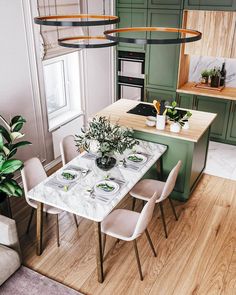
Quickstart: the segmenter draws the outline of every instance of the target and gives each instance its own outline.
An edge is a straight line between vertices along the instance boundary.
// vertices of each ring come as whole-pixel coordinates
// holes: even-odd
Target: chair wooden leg
[[[139,256],[137,245],[137,241],[135,240],[133,240],[133,244],[135,252],[137,262],[140,278],[140,280],[143,281],[143,277],[141,267]]]
[[[164,213],[163,206],[162,202],[159,203],[159,204],[161,215],[163,225],[165,234],[165,237],[168,238],[167,230],[166,225]]]
[[[73,214],[74,219],[77,229],[78,227],[78,223],[76,215],[77,214]]]
[[[152,251],[154,255],[154,257],[157,257],[157,255],[154,247],[150,236],[148,231],[146,228],[145,232],[146,236]]]
[[[168,199],[170,203],[173,213],[175,217],[176,221],[178,221],[178,217],[173,203],[170,197]]]
[[[132,211],[134,211],[136,202],[136,198],[133,197],[132,200]]]
[[[60,242],[59,229],[59,214],[56,214],[56,224],[57,230],[56,228],[57,236],[57,246],[59,247],[60,246]]]
[[[103,247],[102,245],[103,253],[102,254],[104,258],[105,251],[106,239],[106,234],[103,234]]]
[[[35,210],[35,208],[32,208],[31,211],[30,216],[27,227],[26,233],[28,234],[30,229],[30,227],[32,220]]]

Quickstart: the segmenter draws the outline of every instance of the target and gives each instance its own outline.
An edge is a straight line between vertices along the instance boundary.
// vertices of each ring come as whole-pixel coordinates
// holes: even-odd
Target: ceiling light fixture
[[[47,16],[35,17],[34,20],[35,23],[40,25],[55,26],[92,26],[109,25],[117,23],[120,21],[119,17],[110,15],[103,15],[83,14],[74,14],[70,15],[53,15]]]
[[[99,48],[110,47],[114,46],[118,44],[118,42],[112,41],[103,36],[79,36],[77,37],[70,37],[58,39],[58,44],[61,46],[69,48]]]
[[[177,44],[193,42],[200,40],[202,37],[202,33],[198,31],[194,30],[177,28],[157,27],[133,27],[129,28],[123,28],[107,30],[104,33],[107,39],[116,42],[128,43],[144,45],[148,44],[152,45],[153,44]],[[159,32],[184,34],[184,36],[182,36],[175,38],[137,38],[118,36],[119,33],[133,33],[146,32]],[[186,38],[186,34],[192,35]]]

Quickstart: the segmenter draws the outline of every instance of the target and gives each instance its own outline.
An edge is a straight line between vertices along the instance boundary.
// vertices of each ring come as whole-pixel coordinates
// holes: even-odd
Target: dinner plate
[[[120,189],[119,184],[113,181],[103,180],[104,181],[99,181],[99,182],[95,184],[94,188],[95,192],[96,193],[104,195],[112,195],[116,193]]]
[[[147,161],[147,157],[145,155],[137,153],[133,153],[135,154],[131,154],[126,157],[126,161],[129,163],[131,163],[137,165],[143,164]]]
[[[67,183],[75,182],[80,177],[80,173],[79,171],[69,170],[64,170],[60,172],[57,175],[57,179],[62,182]]]

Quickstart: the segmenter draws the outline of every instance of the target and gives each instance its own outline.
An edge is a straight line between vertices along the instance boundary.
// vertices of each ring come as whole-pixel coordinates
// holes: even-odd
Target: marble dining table
[[[104,171],[98,168],[95,162],[95,157],[85,152],[80,154],[67,164],[40,183],[27,193],[30,199],[37,201],[37,228],[36,232],[37,244],[36,248],[37,255],[41,255],[43,251],[43,205],[49,205],[67,212],[72,213],[90,220],[94,222],[97,267],[98,281],[102,283],[104,279],[103,268],[102,246],[101,227],[101,223],[106,217],[122,200],[133,187],[162,156],[167,149],[167,146],[160,144],[139,140],[139,143],[131,150],[127,150],[121,155],[117,155],[117,165],[109,171]],[[111,180],[119,185],[119,189],[115,194],[107,195],[96,194],[94,191],[97,183],[103,180]],[[123,160],[130,154],[135,153],[145,155],[146,161],[141,165],[122,165]],[[60,179],[58,176],[65,170],[74,170],[78,172],[79,178],[65,186],[64,184],[60,183]]]

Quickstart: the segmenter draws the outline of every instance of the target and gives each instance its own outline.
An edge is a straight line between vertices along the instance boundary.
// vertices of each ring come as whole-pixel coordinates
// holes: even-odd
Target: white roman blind
[[[58,45],[58,40],[59,38],[79,36],[84,35],[82,27],[64,27],[48,26],[40,25],[40,31],[42,47],[42,59],[44,60],[62,55],[76,51],[76,49],[71,49],[63,47]],[[39,16],[60,15],[64,15],[79,14],[81,10],[80,4],[81,0],[37,0]]]

